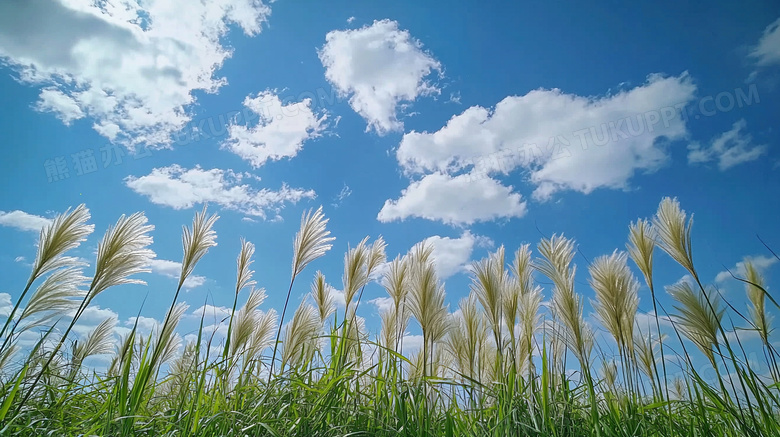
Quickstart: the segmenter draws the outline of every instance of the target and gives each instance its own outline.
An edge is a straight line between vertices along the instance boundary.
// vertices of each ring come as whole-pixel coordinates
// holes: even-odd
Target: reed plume
[[[743,261],[747,283],[745,285],[746,293],[751,306],[749,310],[751,321],[765,346],[770,344],[768,337],[772,330],[771,323],[772,319],[772,315],[767,312],[765,306],[765,293],[766,287],[763,276],[759,273],[751,260],[747,259]]]
[[[325,255],[332,247],[331,243],[335,238],[329,237],[330,233],[326,228],[329,219],[325,218],[321,206],[315,211],[310,210],[302,215],[301,226],[295,237],[293,244],[293,258],[291,279],[277,331],[269,370],[268,383],[270,384],[280,337],[292,289],[295,279],[309,263]]]
[[[325,276],[318,270],[315,275],[314,281],[311,286],[311,295],[318,311],[321,323],[323,323],[336,311],[336,302],[330,286],[326,283]]]
[[[688,281],[682,281],[667,287],[667,291],[679,304],[674,306],[680,314],[674,316],[674,320],[688,339],[692,341],[705,355],[716,369],[714,350],[718,349],[719,345],[718,333],[725,310],[720,308],[720,301],[713,296],[705,296],[706,291],[702,292],[694,289]]]
[[[626,253],[614,251],[612,255],[606,255],[596,258],[589,268],[590,276],[589,282],[596,295],[596,300],[593,304],[597,317],[616,341],[623,359],[634,359],[634,332],[635,318],[639,303],[638,292],[639,284],[628,267]]]
[[[23,300],[36,280],[46,274],[62,268],[68,268],[72,269],[83,265],[76,257],[63,256],[66,252],[79,246],[94,229],[94,225],[85,223],[91,218],[89,211],[83,203],[72,210],[68,209],[41,230],[39,238],[36,256],[33,264],[30,276],[24,289],[9,314],[0,332],[0,339],[5,338],[1,351],[6,347],[12,336],[18,320],[10,332],[7,332],[9,325],[15,318],[17,312]]]
[[[534,263],[535,268],[553,281],[554,286],[551,307],[553,313],[564,329],[558,331],[562,336],[563,341],[579,361],[582,367],[586,372],[590,365],[590,355],[593,345],[593,333],[584,320],[582,315],[583,307],[581,296],[574,291],[574,280],[576,267],[570,266],[573,256],[574,242],[562,236],[553,235],[550,239],[542,239],[538,246],[539,251],[543,258]]]

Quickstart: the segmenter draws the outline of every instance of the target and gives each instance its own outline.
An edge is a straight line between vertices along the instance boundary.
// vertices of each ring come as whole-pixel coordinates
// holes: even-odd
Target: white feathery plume
[[[252,280],[252,278],[254,271],[250,269],[251,265],[254,261],[252,259],[255,250],[255,246],[251,242],[245,241],[242,237],[241,242],[241,250],[237,258],[237,270],[236,295],[245,288],[256,284],[256,281]]]
[[[216,240],[217,236],[213,228],[219,217],[217,214],[213,214],[207,218],[207,206],[204,205],[203,209],[200,213],[196,213],[193,220],[192,230],[184,226],[182,239],[183,251],[182,269],[179,282],[179,289],[192,272],[199,261],[208,251],[212,247],[217,245]]]
[[[82,341],[75,341],[72,353],[72,361],[75,367],[80,366],[86,358],[95,355],[104,354],[108,354],[112,352],[114,347],[113,334],[114,327],[116,326],[117,320],[115,317],[109,317],[103,321],[91,331],[87,335]]]
[[[707,357],[715,367],[714,350],[719,346],[718,334],[721,322],[726,310],[720,308],[720,299],[713,295],[706,295],[697,289],[693,288],[689,282],[683,281],[666,287],[668,293],[680,303],[674,307],[681,313],[674,316],[674,320],[688,339],[692,341]]]
[[[181,343],[181,337],[174,332],[181,319],[190,306],[182,302],[175,305],[168,314],[167,319],[168,323],[164,323],[160,332],[157,343],[155,346],[155,356],[159,356],[156,364],[158,367],[174,357]]]
[[[583,309],[582,298],[574,290],[575,267],[570,265],[573,258],[574,248],[574,242],[562,236],[553,235],[550,239],[542,239],[538,245],[538,249],[543,258],[534,263],[534,267],[552,280],[554,285],[551,307],[553,313],[564,329],[558,331],[564,342],[580,362],[583,369],[588,369],[590,365],[590,355],[593,345],[593,332],[583,319]]]
[[[61,267],[72,266],[76,259],[71,257],[62,257],[61,255],[70,250],[79,246],[81,242],[85,241],[87,236],[94,231],[94,225],[85,223],[91,218],[89,211],[82,203],[72,211],[69,209],[55,218],[52,222],[41,230],[36,257],[33,263],[32,274],[29,282],[32,283],[36,278]]]
[[[640,219],[636,223],[632,222],[629,227],[629,241],[626,246],[630,257],[641,271],[648,286],[652,285],[653,254],[655,246],[655,237],[653,228],[649,221]]]
[[[257,324],[260,313],[258,308],[266,298],[265,290],[253,288],[250,292],[248,299],[238,312],[234,320],[234,326],[231,331],[230,346],[230,354],[235,357],[236,353],[240,351],[249,343]]]
[[[273,331],[278,319],[276,310],[272,309],[264,313],[261,310],[256,318],[256,324],[251,336],[247,355],[249,359],[256,359],[262,351],[273,344]]]
[[[634,322],[639,303],[638,292],[640,285],[628,267],[626,253],[614,251],[612,255],[597,257],[589,267],[591,277],[589,281],[596,294],[596,299],[592,304],[598,318],[616,341],[622,354],[627,352],[629,359],[633,357]]]
[[[325,277],[320,271],[317,271],[315,275],[315,279],[311,286],[311,296],[315,303],[322,323],[323,323],[335,312],[336,308],[335,298],[330,287],[326,282]]]
[[[349,308],[354,297],[361,288],[369,282],[368,270],[366,268],[369,257],[370,249],[367,245],[368,237],[365,237],[355,248],[349,248],[344,257],[344,270],[342,280],[344,290],[346,306]]]
[[[502,303],[509,279],[504,267],[504,249],[502,245],[497,251],[486,258],[474,263],[472,269],[472,282],[470,287],[471,291],[477,298],[484,310],[489,324],[493,331],[495,340],[499,351],[504,350],[501,338],[503,311]]]
[[[772,315],[768,313],[765,308],[765,294],[766,286],[762,276],[755,267],[751,260],[745,259],[743,262],[745,270],[747,283],[745,285],[746,293],[751,305],[749,312],[751,320],[764,344],[769,345],[768,337],[772,329],[771,325]]]
[[[85,291],[81,289],[88,280],[82,273],[81,269],[72,267],[58,269],[48,276],[38,287],[31,297],[19,318],[19,323],[39,314],[39,318],[23,327],[22,331],[41,325],[52,318],[62,315],[76,309],[81,301],[76,299],[85,297]]]
[[[147,225],[147,219],[143,213],[139,212],[127,217],[123,214],[114,226],[109,228],[103,238],[98,245],[95,275],[92,280],[88,294],[87,303],[109,287],[126,284],[146,284],[143,280],[128,278],[134,274],[150,272],[148,266],[155,253],[147,248],[153,241],[149,233],[154,229],[154,225]]]
[[[680,208],[680,205],[676,198],[672,199],[664,197],[659,205],[658,211],[653,219],[653,226],[657,234],[659,241],[659,246],[676,261],[686,269],[694,278],[698,277],[694,269],[692,256],[691,241],[691,230],[693,222],[693,216],[686,222],[686,212]]]
[[[296,368],[309,363],[314,354],[316,337],[321,325],[317,311],[311,304],[302,304],[296,311],[292,320],[285,330],[284,343],[282,353],[282,369],[289,364],[291,368]]]
[[[294,240],[294,252],[292,268],[292,276],[295,277],[311,262],[324,255],[333,246],[329,243],[336,239],[333,237],[329,237],[330,233],[326,228],[329,219],[324,218],[321,205],[315,212],[309,211],[303,215],[301,222],[301,227]]]
[[[369,278],[372,278],[379,266],[386,262],[387,259],[386,250],[387,245],[382,236],[379,236],[369,248],[366,264],[366,273]]]

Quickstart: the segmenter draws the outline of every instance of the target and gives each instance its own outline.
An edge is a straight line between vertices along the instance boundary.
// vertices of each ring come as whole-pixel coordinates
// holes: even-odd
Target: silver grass
[[[262,304],[266,297],[265,290],[253,288],[250,293],[246,302],[238,312],[233,320],[234,325],[231,330],[230,347],[230,353],[233,355],[242,350],[249,342],[252,336],[260,314],[258,307]]]
[[[529,373],[533,373],[533,366],[532,355],[534,339],[541,327],[542,321],[540,310],[543,297],[542,294],[542,288],[538,286],[534,286],[527,292],[521,294],[518,316],[520,330],[516,355],[517,362],[520,369],[527,369]]]
[[[632,222],[629,227],[629,241],[627,245],[628,254],[643,274],[645,281],[648,286],[652,285],[653,254],[655,246],[655,237],[652,226],[649,221],[640,219],[636,223]]]
[[[706,295],[698,289],[694,290],[689,282],[683,281],[667,287],[667,292],[680,304],[675,306],[679,314],[674,316],[674,320],[688,339],[692,341],[707,357],[715,367],[714,350],[719,346],[718,335],[721,321],[725,313],[725,309],[720,309],[720,300],[714,295]]]
[[[77,308],[81,301],[77,299],[85,297],[85,292],[82,288],[88,280],[82,273],[81,269],[73,267],[57,269],[41,283],[31,297],[19,318],[19,323],[38,315],[38,319],[25,326],[22,331],[38,326],[53,318],[67,313]]]
[[[444,341],[445,347],[453,357],[458,368],[463,376],[476,380],[479,376],[479,351],[484,345],[487,340],[488,332],[481,313],[477,307],[477,300],[473,293],[459,302],[459,311],[454,316],[447,336]]]
[[[175,358],[179,353],[183,340],[180,334],[175,333],[171,340],[165,343],[165,347],[161,353],[160,358],[159,365],[169,362]]]
[[[402,258],[398,255],[394,260],[389,263],[389,267],[382,281],[383,286],[393,301],[393,303],[396,308],[400,307],[402,301],[408,291],[408,288],[406,283],[407,279],[408,264],[406,257]]]
[[[616,341],[621,352],[628,354],[627,359],[633,358],[634,323],[639,303],[638,290],[640,285],[627,265],[627,253],[614,251],[611,255],[597,257],[589,267],[590,277],[589,281],[596,294],[596,299],[592,305],[596,313],[597,317]]]
[[[115,317],[111,317],[106,319],[86,335],[82,341],[75,341],[72,352],[72,362],[76,367],[80,366],[86,358],[95,355],[111,353],[114,347],[113,331],[117,321]]]
[[[329,237],[330,233],[326,228],[329,219],[324,218],[321,205],[315,212],[309,211],[303,215],[301,222],[301,227],[294,240],[294,251],[292,269],[292,276],[295,277],[311,262],[324,255],[333,246],[329,243],[336,239],[333,237]]]
[[[370,249],[367,245],[368,237],[366,237],[353,248],[349,248],[344,258],[344,271],[342,277],[346,306],[349,308],[354,297],[361,288],[369,282],[367,265]]]
[[[302,304],[296,311],[291,322],[285,329],[284,342],[282,353],[282,370],[287,364],[292,368],[297,368],[310,362],[314,354],[316,337],[321,325],[317,311],[311,304]]]
[[[252,259],[255,250],[255,246],[251,242],[245,241],[242,237],[241,242],[241,249],[237,259],[237,270],[236,295],[245,288],[256,284],[256,281],[252,280],[252,278],[254,271],[250,269],[251,265],[254,261]]]
[[[583,309],[582,298],[574,290],[575,267],[570,266],[573,257],[574,243],[562,236],[553,235],[550,239],[542,239],[538,245],[538,249],[543,258],[534,263],[534,267],[552,280],[554,285],[551,309],[554,315],[564,329],[558,331],[557,333],[579,361],[583,369],[589,368],[590,362],[590,355],[593,345],[593,332],[583,319]]]
[[[409,308],[410,313],[417,319],[423,333],[423,354],[433,358],[433,345],[445,335],[449,326],[449,314],[445,302],[444,286],[439,283],[431,254],[433,250],[427,248],[425,242],[414,253],[410,279]]]
[[[330,233],[326,228],[327,222],[320,206],[315,212],[309,211],[302,216],[300,229],[294,239],[292,270],[291,280],[285,301],[275,339],[268,378],[268,383],[270,384],[281,334],[282,326],[284,322],[287,308],[289,302],[292,289],[296,276],[311,262],[324,255],[333,246],[329,243],[336,238],[329,237]]]
[[[387,245],[382,236],[379,236],[374,242],[369,249],[366,264],[367,275],[371,279],[379,266],[385,263],[387,259],[386,250]]]
[[[521,292],[521,288],[517,278],[508,278],[505,284],[502,294],[502,316],[505,326],[506,331],[510,333],[510,346],[514,351],[515,343],[515,338],[517,318],[520,307]]]
[[[323,323],[336,311],[336,302],[330,286],[326,283],[325,276],[318,270],[315,275],[315,279],[311,286],[311,296],[317,308],[321,323]]]
[[[603,378],[606,390],[607,391],[612,393],[616,392],[617,368],[617,364],[613,361],[606,361],[603,363],[602,370]]]
[[[531,261],[531,252],[529,243],[521,246],[515,253],[514,263],[511,266],[511,272],[515,277],[519,284],[521,293],[525,294],[533,290],[532,268]]]
[[[85,224],[90,218],[89,211],[82,203],[72,211],[69,209],[55,218],[50,224],[42,228],[39,238],[36,256],[28,282],[8,316],[0,331],[0,337],[6,339],[0,347],[0,351],[8,345],[16,325],[14,324],[10,332],[6,331],[12,321],[16,320],[16,314],[22,302],[35,280],[48,273],[61,268],[73,268],[85,265],[76,258],[63,256],[65,252],[79,246],[94,229],[94,225]]]
[[[143,213],[139,212],[127,217],[123,214],[114,226],[109,228],[103,238],[98,245],[95,275],[90,286],[88,300],[91,300],[109,287],[126,284],[146,284],[144,281],[130,278],[133,274],[149,272],[148,265],[155,253],[147,248],[152,242],[152,237],[148,234],[154,229],[154,225],[147,225],[147,219]]]
[[[219,217],[217,214],[213,214],[207,218],[207,206],[204,205],[203,209],[200,213],[196,213],[193,220],[192,229],[183,226],[183,234],[182,238],[183,252],[182,268],[179,283],[179,289],[192,272],[199,261],[208,251],[212,247],[217,245],[216,240],[217,236],[213,228]]]
[[[2,375],[2,371],[8,369],[8,365],[11,359],[17,354],[20,349],[19,345],[15,341],[6,348],[0,351],[0,370],[0,375]]]
[[[32,283],[36,278],[61,267],[71,266],[75,259],[70,257],[61,257],[64,253],[79,246],[81,242],[85,241],[87,236],[94,231],[94,225],[85,223],[91,218],[89,211],[83,203],[71,211],[70,209],[56,217],[52,222],[41,230],[36,257],[33,263],[32,274],[29,282]]]
[[[771,326],[772,316],[766,312],[765,305],[765,293],[766,287],[764,279],[749,259],[743,261],[745,270],[747,283],[745,285],[746,293],[751,305],[749,312],[751,320],[763,342],[766,345],[770,344],[768,338],[772,328]]]
[[[653,226],[657,234],[659,242],[659,246],[676,261],[681,265],[696,278],[697,274],[694,269],[692,256],[691,241],[691,230],[693,222],[693,216],[686,222],[686,212],[680,208],[680,205],[676,198],[672,199],[665,197],[659,205],[658,210],[653,220]]]
[[[504,268],[504,249],[502,245],[497,251],[486,258],[474,263],[472,269],[472,282],[470,288],[471,292],[475,295],[485,311],[489,325],[493,331],[495,340],[499,350],[503,349],[501,337],[503,312],[503,296],[509,280]]]
[[[182,302],[175,305],[166,316],[167,323],[164,323],[161,329],[155,349],[155,355],[159,359],[155,364],[159,366],[173,358],[180,345],[181,338],[174,332],[181,319],[189,307],[188,305]]]
[[[125,363],[128,355],[133,353],[133,336],[129,333],[121,335],[113,357],[108,369],[108,375],[112,377],[119,376],[123,363]]]
[[[277,312],[273,309],[266,312],[260,312],[256,320],[256,325],[251,336],[248,348],[247,356],[251,359],[259,358],[260,353],[265,349],[269,347],[273,344],[273,331],[277,323]]]
[[[655,346],[659,344],[663,339],[653,339],[649,334],[646,336],[639,331],[634,338],[638,367],[652,382],[656,376],[656,365],[659,358],[656,352]]]
[[[382,347],[393,350],[398,341],[399,332],[396,324],[398,318],[394,307],[389,308],[380,312],[380,318],[381,324],[380,328],[379,341]]]

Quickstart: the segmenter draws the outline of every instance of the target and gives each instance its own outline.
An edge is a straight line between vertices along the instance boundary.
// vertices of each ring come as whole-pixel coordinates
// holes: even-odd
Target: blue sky
[[[431,237],[452,310],[469,289],[464,267],[503,244],[511,251],[559,232],[578,241],[578,292],[592,298],[586,275],[588,260],[625,247],[629,221],[652,216],[663,196],[677,197],[686,211],[695,214],[693,253],[702,278],[720,287],[733,305],[744,306],[742,286],[732,280],[715,280],[719,273],[753,256],[772,287],[779,277],[775,261],[756,236],[780,251],[777,192],[780,185],[780,135],[776,128],[780,71],[780,6],[774,2],[718,3],[705,7],[676,2],[579,4],[506,4],[488,7],[474,2],[456,2],[440,9],[411,2],[356,4],[340,2],[304,7],[289,1],[207,0],[198,6],[172,7],[161,1],[130,1],[34,0],[0,5],[0,121],[6,154],[0,165],[0,267],[4,300],[15,299],[26,281],[40,225],[69,207],[86,203],[97,231],[76,252],[91,261],[99,236],[121,215],[143,210],[155,226],[153,272],[142,276],[149,286],[122,286],[98,298],[94,318],[115,315],[123,325],[140,311],[149,318],[163,317],[175,289],[176,262],[181,259],[181,229],[205,203],[221,216],[216,226],[218,243],[198,266],[184,297],[193,312],[205,302],[222,307],[231,305],[240,236],[256,244],[257,283],[269,291],[264,308],[281,308],[289,278],[293,239],[303,211],[322,205],[336,240],[332,251],[307,269],[293,291],[294,303],[304,296],[315,271],[321,269],[335,289],[341,287],[342,253],[367,235],[385,237],[389,259]],[[659,284],[672,284],[683,275],[682,269],[659,252],[656,273]],[[379,329],[377,305],[365,304],[359,311],[372,331]],[[366,288],[366,301],[385,296],[379,284]],[[642,288],[640,311],[653,309],[646,289]],[[183,335],[198,326],[194,316],[181,325]]]

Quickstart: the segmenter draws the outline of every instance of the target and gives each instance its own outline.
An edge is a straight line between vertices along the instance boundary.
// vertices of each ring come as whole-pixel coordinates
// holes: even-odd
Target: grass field
[[[756,269],[747,261],[743,281],[750,307],[734,308],[700,280],[691,253],[692,223],[675,199],[662,199],[655,217],[630,224],[626,251],[598,257],[587,266],[588,281],[597,298],[591,303],[601,327],[614,341],[616,353],[607,352],[595,339],[596,328],[583,316],[583,296],[575,288],[574,241],[558,235],[507,254],[503,247],[473,265],[471,292],[452,309],[445,305],[445,290],[435,271],[430,246],[417,245],[406,256],[387,262],[383,239],[363,240],[345,255],[343,283],[346,307],[338,307],[321,274],[310,271],[309,264],[329,251],[331,238],[321,209],[305,214],[295,239],[290,284],[283,312],[260,310],[266,291],[254,287],[252,261],[254,246],[244,241],[238,258],[235,297],[225,342],[201,327],[197,339],[185,343],[175,330],[187,307],[179,302],[181,286],[215,242],[213,226],[218,217],[202,210],[183,234],[182,273],[163,324],[149,335],[140,335],[136,327],[116,345],[113,319],[108,319],[85,337],[75,335],[73,327],[95,297],[118,285],[138,282],[150,253],[152,227],[141,213],[119,219],[100,241],[93,277],[85,277],[77,259],[68,256],[94,229],[83,205],[63,214],[42,231],[29,282],[18,287],[19,298],[0,332],[0,435],[233,436],[591,436],[780,436],[777,351],[772,347],[770,308],[778,307]],[[379,273],[392,305],[382,313],[380,334],[370,337],[357,313],[364,287]],[[653,283],[653,256],[670,256],[693,280],[669,285]],[[749,358],[730,319],[744,322],[762,339],[762,363]],[[650,289],[640,299],[653,302],[655,330],[641,333],[636,322],[641,280]],[[403,356],[403,337],[410,323],[418,323],[424,339],[418,353]],[[310,295],[297,309],[287,306],[294,286],[301,287],[314,274]],[[87,356],[114,353],[109,369],[99,372],[82,365]],[[718,374],[707,378],[689,356],[698,348]],[[40,341],[31,349],[18,346],[24,332],[40,332]],[[673,308],[663,308],[655,296],[666,291],[676,300]],[[672,325],[675,335],[661,336],[661,320]]]

